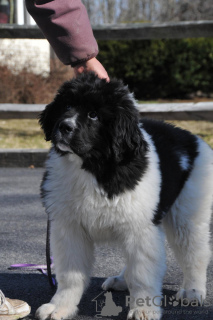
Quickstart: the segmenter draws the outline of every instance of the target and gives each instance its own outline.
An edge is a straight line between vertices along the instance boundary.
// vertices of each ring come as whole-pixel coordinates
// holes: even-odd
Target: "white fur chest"
[[[44,203],[51,220],[63,220],[63,224],[68,225],[74,221],[76,221],[84,227],[95,240],[104,240],[110,237],[118,237],[121,233],[126,232],[131,228],[135,228],[147,225],[152,217],[156,208],[159,198],[161,180],[158,165],[158,157],[150,154],[149,161],[149,167],[142,179],[133,191],[128,191],[112,199],[108,199],[105,193],[98,185],[96,180],[93,175],[80,168],[82,164],[80,157],[74,155],[60,156],[52,149],[46,165],[48,174],[43,186],[45,192]],[[154,149],[149,152],[153,153]]]

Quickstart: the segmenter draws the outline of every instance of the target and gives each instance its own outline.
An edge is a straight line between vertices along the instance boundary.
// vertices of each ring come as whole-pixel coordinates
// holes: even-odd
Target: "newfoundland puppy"
[[[130,309],[127,319],[161,319],[161,298],[162,283],[165,272],[165,233],[184,274],[183,284],[177,294],[178,299],[185,298],[191,301],[196,300],[202,302],[206,295],[206,275],[211,253],[210,246],[210,226],[213,185],[213,150],[198,137],[164,122],[145,119],[140,119],[133,96],[121,81],[99,79],[94,73],[89,73],[67,82],[61,87],[53,102],[46,106],[40,117],[40,123],[47,140],[51,140],[52,146],[46,164],[46,170],[41,187],[43,202],[51,222],[51,249],[53,254],[58,288],[50,303],[42,305],[37,311],[36,316],[42,320],[49,318],[54,319],[71,318],[76,314],[81,297],[89,282],[89,277],[93,259],[94,244],[106,241],[117,242],[126,257],[126,266],[119,275],[108,278],[102,285],[102,289],[129,290],[130,298]]]

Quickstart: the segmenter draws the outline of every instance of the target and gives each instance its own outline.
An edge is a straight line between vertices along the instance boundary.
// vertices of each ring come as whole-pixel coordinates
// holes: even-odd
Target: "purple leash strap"
[[[19,269],[19,268],[27,270],[37,270],[41,272],[43,274],[47,276],[48,276],[47,271],[46,273],[47,267],[46,265],[32,264],[14,264],[10,266],[9,269]],[[55,280],[53,276],[52,278],[52,282],[54,285],[55,287]],[[53,265],[52,263],[51,266]]]
[[[52,259],[50,256],[50,221],[48,217],[47,224],[46,243],[46,259],[47,265],[29,264],[15,264],[11,265],[9,269],[16,269],[18,268],[30,270],[37,270],[41,272],[43,274],[47,276],[51,287],[55,289],[56,283],[55,279],[52,275],[51,267],[53,266]],[[46,271],[47,269],[47,273]]]

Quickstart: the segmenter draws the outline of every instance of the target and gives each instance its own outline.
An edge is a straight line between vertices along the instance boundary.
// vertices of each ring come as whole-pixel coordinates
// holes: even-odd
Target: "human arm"
[[[83,72],[94,71],[101,78],[108,78],[108,75],[106,71],[99,61],[95,58],[98,53],[98,46],[93,34],[86,9],[80,0],[48,0],[44,1],[34,0],[26,0],[26,6],[29,12],[32,16],[53,48],[58,57],[64,64],[68,65],[70,64],[74,69],[76,75]]]

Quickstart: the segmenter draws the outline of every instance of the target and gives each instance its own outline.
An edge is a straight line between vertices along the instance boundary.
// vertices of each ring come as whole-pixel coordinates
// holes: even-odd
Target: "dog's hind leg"
[[[202,303],[206,296],[206,288],[207,268],[211,257],[210,240],[210,225],[212,208],[213,174],[213,153],[211,149],[207,147],[204,143],[200,142],[200,151],[191,174],[179,196],[173,206],[171,210],[165,218],[163,222],[168,240],[183,271],[184,275],[183,283],[181,288],[176,295],[178,299],[186,299],[189,301],[196,300]]]
[[[127,286],[126,281],[124,277],[125,272],[126,268],[124,268],[121,273],[117,276],[110,277],[106,279],[104,283],[102,284],[102,288],[103,290],[107,290],[111,289],[119,291],[123,291],[127,290]]]
[[[161,226],[157,226],[150,224],[146,227],[142,226],[141,233],[139,232],[128,234],[126,241],[126,248],[127,267],[124,275],[129,289],[129,304],[130,310],[127,317],[128,320],[138,319],[145,320],[160,320],[162,313],[161,309],[162,289],[162,283],[166,268],[165,260],[165,249],[164,244],[165,240],[164,233]]]
[[[209,226],[201,223],[200,225],[193,222],[190,223],[181,221],[181,225],[178,220],[174,223],[176,224],[171,227],[173,222],[166,218],[166,222],[164,221],[168,241],[175,254],[175,256],[181,267],[184,274],[183,282],[181,287],[177,294],[177,299],[187,298],[190,301],[196,299],[200,302],[205,299],[206,293],[206,278],[207,268],[210,258],[211,253],[210,249],[209,240]]]

